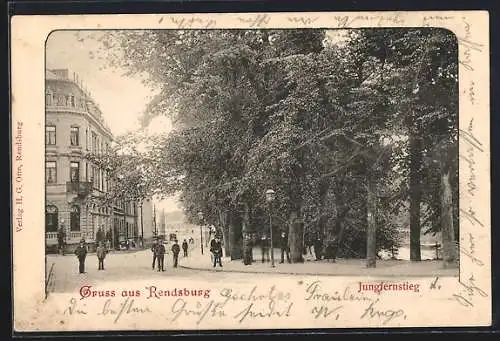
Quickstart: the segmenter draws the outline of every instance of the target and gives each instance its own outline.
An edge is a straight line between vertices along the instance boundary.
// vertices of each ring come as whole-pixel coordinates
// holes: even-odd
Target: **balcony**
[[[67,182],[66,185],[66,192],[70,194],[75,194],[80,197],[85,197],[92,193],[92,183],[90,182]]]

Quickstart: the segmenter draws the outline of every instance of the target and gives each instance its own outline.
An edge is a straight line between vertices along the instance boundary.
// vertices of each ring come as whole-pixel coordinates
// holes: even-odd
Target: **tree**
[[[396,226],[391,224],[392,210],[410,197],[413,259],[418,259],[421,201],[431,203],[432,213],[437,212],[436,192],[429,189],[436,183],[435,174],[421,166],[435,141],[431,127],[443,117],[450,121],[442,133],[449,137],[453,126],[453,97],[445,104],[446,112],[437,110],[444,105],[429,99],[429,92],[439,90],[445,99],[447,93],[453,94],[450,84],[439,81],[437,89],[429,80],[438,64],[453,78],[453,67],[448,59],[436,59],[434,52],[450,43],[447,36],[432,30],[353,30],[346,46],[324,44],[323,30],[177,31],[132,31],[113,33],[101,39],[111,62],[127,68],[128,74],[143,77],[146,83],[158,88],[158,94],[149,105],[144,122],[157,115],[170,115],[175,129],[167,136],[159,137],[147,154],[131,152],[114,169],[129,167],[127,185],[146,177],[148,191],[167,194],[179,191],[186,215],[192,221],[197,221],[197,211],[203,211],[207,223],[222,224],[227,250],[234,259],[243,257],[242,243],[245,236],[266,226],[264,191],[271,187],[277,192],[275,214],[281,229],[288,229],[294,263],[302,261],[304,229],[324,234],[331,258],[335,259],[337,254],[366,256],[369,248],[371,264],[378,249],[397,246]],[[449,184],[454,194],[455,184],[452,176]]]

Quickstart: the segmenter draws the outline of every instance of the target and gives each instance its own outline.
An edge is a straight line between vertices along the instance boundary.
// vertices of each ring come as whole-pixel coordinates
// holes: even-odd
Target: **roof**
[[[45,75],[46,80],[53,80],[61,78],[56,75],[56,74],[49,70],[46,70]]]
[[[67,77],[68,71],[63,69],[54,71],[62,71],[62,74],[47,69],[45,72],[46,79],[45,84],[46,91],[67,95],[72,95],[76,98],[84,99],[84,106],[87,112],[99,122],[107,133],[112,136],[111,131],[104,119],[101,111],[94,99],[88,94],[73,80]]]

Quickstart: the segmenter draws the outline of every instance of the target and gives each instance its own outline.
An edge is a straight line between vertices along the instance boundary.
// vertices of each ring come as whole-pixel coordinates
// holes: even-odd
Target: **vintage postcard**
[[[442,12],[364,12],[18,16],[11,20],[13,269],[14,331],[19,332],[74,331],[190,330],[490,326],[492,320],[490,240],[489,15],[484,11]]]

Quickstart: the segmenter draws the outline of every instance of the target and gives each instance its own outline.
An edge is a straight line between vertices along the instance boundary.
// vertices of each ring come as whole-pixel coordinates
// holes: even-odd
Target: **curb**
[[[221,271],[233,273],[257,274],[276,275],[310,276],[325,277],[337,277],[341,276],[346,277],[388,277],[415,278],[424,278],[428,277],[433,278],[437,276],[433,274],[418,275],[410,274],[401,275],[381,274],[365,275],[367,274],[335,274],[313,273],[307,273],[285,272],[275,272],[255,271],[233,270],[222,270],[215,270],[215,272],[221,272]],[[201,268],[179,265],[180,268],[191,270],[204,271],[209,272],[213,272],[214,270],[207,268]],[[439,277],[458,277],[458,274],[452,275],[440,274]]]

